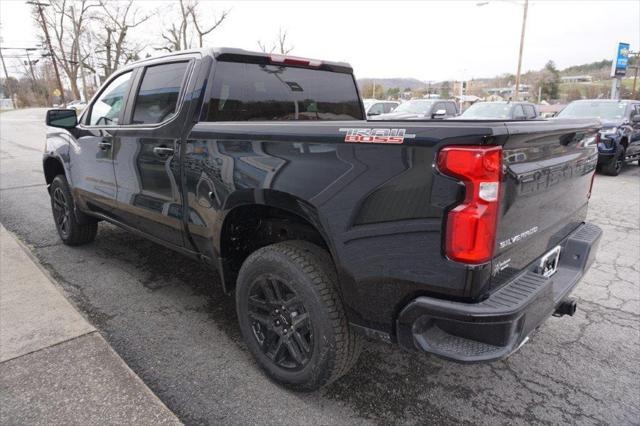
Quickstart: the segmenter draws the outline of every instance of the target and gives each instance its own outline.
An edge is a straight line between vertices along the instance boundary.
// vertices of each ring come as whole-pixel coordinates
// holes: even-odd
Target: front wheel
[[[613,176],[617,176],[621,171],[624,164],[625,158],[625,151],[624,146],[618,145],[616,152],[609,162],[603,166],[602,171],[607,174]]]
[[[59,235],[64,244],[74,246],[91,242],[95,239],[97,232],[97,220],[87,217],[82,216],[83,222],[79,221],[75,209],[74,201],[67,181],[65,175],[58,175],[53,180],[50,187],[51,201],[52,211],[56,227]]]
[[[337,288],[337,278],[335,269],[328,253],[319,247],[304,241],[286,241],[261,248],[249,256],[242,266],[237,280],[236,303],[241,332],[249,349],[262,369],[276,382],[297,390],[311,391],[330,383],[345,374],[357,360],[361,346],[361,339],[349,326]]]

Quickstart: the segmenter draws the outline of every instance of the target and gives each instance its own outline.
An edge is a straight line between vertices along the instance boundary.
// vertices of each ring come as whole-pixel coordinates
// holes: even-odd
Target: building
[[[511,86],[494,88],[489,88],[485,89],[487,93],[491,96],[498,96],[504,99],[513,99],[515,92],[515,85]],[[530,96],[529,92],[530,86],[526,84],[520,84],[518,92],[519,96],[518,95],[519,100],[527,100]]]
[[[561,82],[564,83],[589,83],[593,80],[592,76],[588,75],[579,75],[577,76],[565,76],[561,77]]]

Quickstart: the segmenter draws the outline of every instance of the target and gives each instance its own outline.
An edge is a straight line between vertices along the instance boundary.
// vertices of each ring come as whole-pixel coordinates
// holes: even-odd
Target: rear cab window
[[[214,78],[207,112],[203,112],[202,121],[308,121],[331,120],[363,120],[361,102],[358,96],[354,79],[351,74],[318,69],[266,64],[218,61],[214,66]]]

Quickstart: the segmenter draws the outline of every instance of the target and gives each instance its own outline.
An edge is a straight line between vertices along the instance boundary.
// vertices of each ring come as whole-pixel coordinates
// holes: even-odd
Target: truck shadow
[[[358,362],[349,374],[322,390],[307,394],[296,394],[272,385],[260,374],[244,344],[237,323],[234,298],[223,294],[217,273],[200,263],[107,224],[102,224],[95,244],[85,248],[101,258],[107,258],[134,272],[139,292],[163,307],[150,313],[141,321],[137,312],[119,312],[128,319],[113,319],[108,307],[103,325],[99,316],[92,318],[98,329],[106,331],[108,340],[131,366],[185,423],[206,423],[212,405],[210,392],[217,390],[218,373],[206,359],[227,351],[217,342],[201,338],[215,335],[214,329],[221,330],[236,347],[234,351],[244,359],[228,363],[234,371],[253,365],[256,371],[249,374],[270,392],[266,399],[288,398],[314,409],[353,413],[366,422],[423,424],[508,423],[534,423],[545,419],[553,423],[564,418],[584,418],[586,406],[604,408],[604,395],[595,395],[575,385],[570,378],[583,361],[562,344],[561,333],[545,332],[533,337],[526,350],[516,353],[506,361],[477,365],[462,365],[444,361],[432,356],[408,353],[393,345],[368,341]],[[142,353],[132,352],[130,338],[120,329],[124,321],[137,332],[153,334],[154,344],[167,354],[156,355],[151,346]],[[159,356],[166,372],[160,377],[148,372],[149,356]],[[207,385],[201,388],[184,386],[188,377],[183,377],[184,369]],[[579,318],[571,325],[564,321],[562,327],[570,327],[569,333],[579,333],[586,320]],[[161,324],[177,320],[178,327],[166,329]],[[147,343],[143,341],[134,345],[143,348]],[[555,323],[544,327],[561,327]],[[147,309],[135,306],[127,309]]]
[[[366,419],[389,422],[397,422],[409,416],[419,415],[422,420],[432,419],[447,423],[461,423],[453,418],[448,418],[444,413],[430,410],[425,386],[434,386],[445,362],[433,357],[410,354],[390,344],[367,341],[361,357],[351,372],[325,389],[309,394],[300,394],[296,396],[311,405],[334,403],[347,406]],[[198,262],[176,254],[170,250],[138,237],[133,236],[111,225],[102,224],[94,247],[100,257],[107,256],[119,262],[131,263],[138,273],[138,281],[150,293],[164,293],[178,303],[172,308],[187,315],[205,314],[213,322],[212,326],[221,330],[249,357],[237,324],[234,297],[223,294],[217,273]],[[454,387],[459,399],[471,395],[473,391],[458,383]],[[201,298],[202,304],[181,304],[181,300],[195,296]],[[181,339],[188,336],[165,336],[175,345],[179,345]],[[205,377],[216,373],[204,369],[200,374]],[[99,329],[113,327],[106,323],[96,325]],[[196,352],[204,348],[191,348]],[[94,317],[94,322],[100,322],[98,317]]]

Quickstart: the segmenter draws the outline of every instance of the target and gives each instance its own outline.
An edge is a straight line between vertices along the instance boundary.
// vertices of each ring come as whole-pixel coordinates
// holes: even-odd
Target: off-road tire
[[[65,175],[58,175],[53,180],[50,187],[51,200],[52,210],[57,231],[64,244],[71,246],[76,246],[92,242],[96,238],[98,224],[96,219],[90,217],[80,212],[76,211],[75,204]],[[59,205],[62,199],[65,204],[64,206]],[[65,218],[60,218],[63,213]]]
[[[240,328],[246,344],[260,366],[269,377],[280,384],[298,391],[313,391],[334,381],[348,372],[356,362],[362,347],[362,338],[350,328],[337,287],[337,276],[334,265],[328,253],[320,247],[305,241],[285,241],[260,248],[249,256],[243,263],[238,276],[236,290],[236,304]],[[313,334],[313,341],[308,362],[297,371],[292,371],[282,367],[267,355],[255,334],[255,322],[250,318],[249,305],[250,290],[266,276],[283,281],[301,300],[310,320],[310,328]]]

